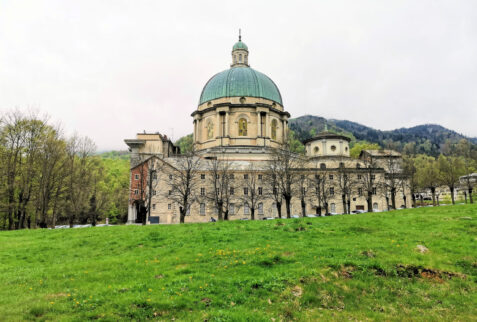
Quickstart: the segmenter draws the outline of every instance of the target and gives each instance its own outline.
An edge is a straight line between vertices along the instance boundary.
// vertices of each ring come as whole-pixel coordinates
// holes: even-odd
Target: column
[[[225,118],[225,132],[226,130],[225,136],[229,136],[230,135],[229,122],[229,111],[226,111]]]

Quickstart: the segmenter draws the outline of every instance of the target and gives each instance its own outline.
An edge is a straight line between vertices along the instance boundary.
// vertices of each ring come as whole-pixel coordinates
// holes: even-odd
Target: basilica
[[[350,158],[350,137],[325,131],[304,142],[306,154],[295,157],[301,161],[292,172],[298,179],[292,182],[293,193],[287,210],[285,201],[272,185],[269,173],[277,152],[288,148],[288,121],[290,114],[285,109],[280,91],[274,81],[266,75],[249,66],[249,49],[240,37],[232,47],[230,68],[220,72],[211,77],[203,88],[197,107],[191,115],[193,119],[193,144],[197,167],[189,204],[186,211],[185,222],[204,222],[217,219],[219,213],[225,212],[228,219],[264,219],[291,216],[316,216],[369,211],[384,211],[394,208],[410,207],[411,198],[406,179],[402,171],[401,154],[390,150],[364,150],[358,159]],[[179,223],[181,206],[172,195],[173,169],[177,170],[184,157],[179,148],[167,137],[158,133],[138,133],[135,139],[125,139],[131,153],[131,160],[128,223]],[[219,192],[215,182],[219,177],[215,167],[218,160],[226,161],[228,177],[226,210],[218,211],[214,196]],[[253,186],[249,185],[253,178]]]

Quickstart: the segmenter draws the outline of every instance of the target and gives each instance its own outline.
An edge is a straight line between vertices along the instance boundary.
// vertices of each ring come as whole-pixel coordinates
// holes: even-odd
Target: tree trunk
[[[396,190],[397,189],[393,188],[391,190],[391,201],[393,210],[397,209],[396,208]]]
[[[304,199],[302,199],[301,202],[302,213],[302,217],[305,217],[306,215],[306,204]]]
[[[420,202],[422,208],[424,204],[423,201],[423,197],[421,192],[420,197]]]
[[[223,221],[224,218],[223,217],[222,211],[223,209],[222,210],[223,206],[223,203],[221,202],[220,201],[217,205],[218,215],[218,219],[219,221]]]
[[[276,203],[278,216],[281,220],[282,216],[282,211],[281,206],[282,206],[281,202],[278,202]]]
[[[255,208],[250,208],[251,212],[251,220],[255,220]]]
[[[285,197],[286,209],[287,215],[286,213],[287,217],[287,218],[291,218],[291,198],[287,197]]]
[[[343,193],[342,197],[343,213],[345,214],[349,213],[347,211],[346,198],[344,194]]]
[[[407,198],[405,194],[403,196],[404,208],[407,208]]]
[[[471,187],[468,189],[469,195],[469,200],[472,205],[473,203],[473,199],[472,194],[473,190]]]
[[[227,210],[229,209],[225,210],[224,215],[224,219],[225,221],[229,220],[229,210]]]
[[[186,212],[186,208],[184,208],[180,207],[180,222],[182,225],[185,221]]]
[[[432,196],[433,206],[436,206],[436,202],[435,189],[436,191],[435,187],[431,187],[431,192]]]
[[[454,191],[455,190],[454,187],[448,187],[450,188],[451,196],[452,203],[453,205],[455,204]]]
[[[350,198],[348,198],[347,203],[347,214],[350,214],[351,212],[350,210],[351,206],[351,202]]]
[[[464,192],[465,204],[467,204],[467,193],[465,190]]]
[[[372,192],[368,191],[368,195],[366,199],[367,200],[367,204],[368,212],[373,212],[372,203]]]

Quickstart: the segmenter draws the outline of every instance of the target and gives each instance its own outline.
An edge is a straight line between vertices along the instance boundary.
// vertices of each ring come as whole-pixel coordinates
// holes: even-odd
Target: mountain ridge
[[[321,116],[305,115],[289,120],[290,127],[296,134],[298,139],[303,141],[324,130],[325,126],[329,130],[349,136],[354,141],[366,141],[379,144],[383,147],[390,148],[400,151],[405,150],[412,153],[423,153],[431,155],[438,155],[447,140],[453,141],[457,141],[461,139],[466,139],[477,145],[477,138],[468,137],[453,130],[448,129],[441,125],[432,123],[417,125],[409,128],[403,127],[392,130],[379,130],[353,121],[333,119],[327,119]]]

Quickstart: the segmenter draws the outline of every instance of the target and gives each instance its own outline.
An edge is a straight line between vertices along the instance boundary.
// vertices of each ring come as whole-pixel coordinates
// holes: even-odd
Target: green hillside
[[[381,213],[298,219],[261,221],[239,221],[215,223],[160,226],[123,226],[57,230],[0,231],[0,315],[2,320],[83,320],[87,319],[124,320],[162,319],[195,320],[269,320],[364,319],[471,320],[477,315],[476,301],[477,261],[476,236],[477,205],[459,205],[405,210]],[[417,244],[429,248],[427,254],[416,251]]]
[[[327,119],[317,116],[309,115],[305,115],[289,120],[289,126],[297,135],[298,139],[305,140],[324,130],[326,124],[329,130],[334,132],[343,134],[352,138],[352,143],[356,141],[366,141],[378,144],[382,147],[385,147],[401,151],[405,150],[408,154],[426,154],[434,156],[438,156],[447,140],[455,143],[461,139],[467,139],[472,143],[477,144],[477,138],[469,138],[452,130],[447,129],[439,125],[431,124],[421,125],[409,128],[402,128],[389,131],[378,130],[358,123],[345,120]]]

